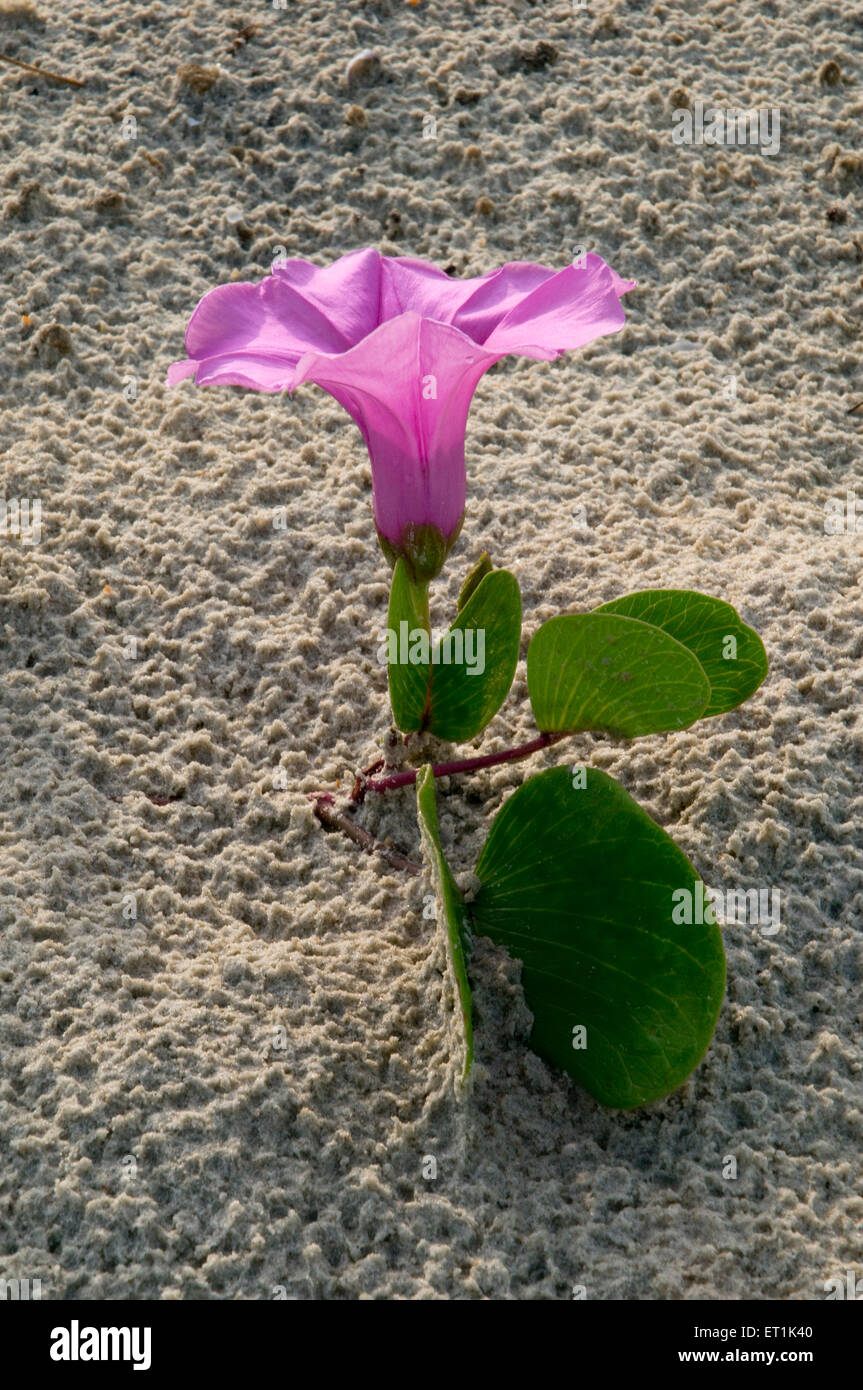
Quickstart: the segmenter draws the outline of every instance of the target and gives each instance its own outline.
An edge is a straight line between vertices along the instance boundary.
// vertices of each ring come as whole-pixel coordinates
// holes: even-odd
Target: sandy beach
[[[43,1299],[821,1300],[829,1279],[863,1274],[863,1219],[861,559],[861,370],[863,30],[859,13],[819,3],[463,0],[223,4],[0,0],[0,54],[56,76],[0,62],[0,662],[0,1277],[40,1280]],[[391,725],[385,669],[378,659],[391,575],[373,533],[370,463],[359,432],[334,400],[311,384],[289,396],[164,382],[197,300],[214,285],[262,278],[278,255],[326,263],[365,245],[472,276],[517,259],[563,268],[585,247],[634,281],[624,330],[550,363],[507,358],[481,380],[467,424],[468,504],[463,533],[432,593],[432,620],[447,622],[466,571],[484,549],[519,578],[525,615],[522,657],[508,702],[464,755],[532,738],[523,652],[541,621],[643,588],[694,588],[727,600],[763,637],[771,673],[747,705],[684,731],[623,744],[589,735],[520,763],[437,785],[442,841],[455,873],[466,882],[499,806],[530,772],[571,760],[611,772],[715,885],[780,891],[781,929],[726,926],[727,994],[707,1058],[674,1096],[638,1111],[607,1110],[532,1052],[517,962],[482,940],[473,955],[478,1065],[467,1099],[454,1086],[451,994],[438,927],[422,915],[427,885],[320,828],[307,794],[348,789]],[[676,142],[674,112],[778,111],[748,144]],[[366,800],[358,820],[410,858],[421,854],[411,790]],[[9,501],[25,499],[31,526],[12,526]]]

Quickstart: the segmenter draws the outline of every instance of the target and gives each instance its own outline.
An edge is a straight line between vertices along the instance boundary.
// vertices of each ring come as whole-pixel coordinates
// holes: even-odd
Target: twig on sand
[[[849,416],[858,412],[863,411],[863,401],[857,403],[846,412]]]
[[[39,76],[49,78],[79,88],[85,86],[85,81],[69,77],[63,75],[11,57],[0,52],[0,60],[26,71]]]
[[[402,855],[382,841],[376,840],[372,834],[359,825],[346,813],[337,809],[330,793],[309,793],[309,800],[313,802],[314,814],[326,830],[342,832],[365,852],[378,854],[394,868],[416,875],[421,872],[421,866]]]

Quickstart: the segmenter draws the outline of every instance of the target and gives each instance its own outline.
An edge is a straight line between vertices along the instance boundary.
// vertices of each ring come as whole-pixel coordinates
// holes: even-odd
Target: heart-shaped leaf
[[[710,680],[711,698],[701,717],[717,715],[737,707],[759,687],[765,678],[768,668],[766,652],[758,634],[741,620],[735,609],[725,601],[696,592],[681,590],[647,590],[628,595],[601,606],[595,612],[614,613],[643,621],[660,628],[689,649],[698,659]]]
[[[431,656],[427,586],[411,582],[403,560],[399,559],[394,567],[389,604],[387,638],[381,649],[381,656],[388,664],[390,697],[395,723],[403,732],[416,732],[423,728],[427,713],[430,690]]]
[[[699,661],[685,646],[659,628],[633,618],[602,612],[560,615],[541,625],[530,643],[527,660],[528,691],[536,723],[542,732],[598,730],[626,738],[690,727],[703,713],[711,698],[710,683]]]
[[[473,1059],[472,999],[465,958],[469,949],[469,924],[464,902],[441,848],[432,769],[428,764],[417,773],[417,808],[424,854],[431,869],[435,891],[437,921],[443,922],[447,956],[461,1013],[464,1046],[461,1080],[467,1080]]]
[[[521,629],[521,599],[517,579],[506,570],[496,570],[483,576],[461,607],[456,621],[439,642],[434,652],[429,709],[425,727],[437,737],[454,742],[471,739],[483,729],[500,707],[508,694],[517,667]]]
[[[469,909],[474,931],[488,935],[521,961],[524,997],[535,1018],[530,1046],[579,1082],[603,1104],[627,1109],[659,1099],[678,1087],[700,1061],[712,1036],[723,995],[725,966],[721,937],[712,913],[704,910],[704,888],[691,864],[671,839],[613,779],[600,771],[557,767],[532,777],[507,801],[495,819],[476,868],[482,886]]]

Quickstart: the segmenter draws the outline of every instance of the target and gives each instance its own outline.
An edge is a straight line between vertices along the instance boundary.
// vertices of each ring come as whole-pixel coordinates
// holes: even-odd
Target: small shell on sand
[[[346,80],[349,86],[362,81],[372,81],[379,75],[382,66],[380,58],[376,51],[372,49],[364,49],[349,61],[346,68]]]

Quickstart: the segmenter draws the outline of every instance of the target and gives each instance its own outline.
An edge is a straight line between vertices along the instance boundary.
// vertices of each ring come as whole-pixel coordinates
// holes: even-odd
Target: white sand
[[[42,1279],[43,1297],[174,1298],[445,1297],[604,1298],[822,1298],[825,1280],[861,1265],[861,912],[860,537],[824,536],[823,504],[859,484],[861,371],[861,27],[847,7],[817,3],[507,3],[220,5],[36,0],[0,5],[0,52],[87,80],[80,90],[0,67],[1,495],[42,499],[42,543],[0,537],[0,1053],[0,1275]],[[198,296],[218,282],[262,276],[278,246],[322,263],[364,244],[476,274],[512,258],[564,266],[582,243],[637,280],[624,332],[552,364],[505,362],[481,382],[468,427],[469,511],[462,539],[434,593],[433,620],[444,622],[466,567],[485,547],[522,582],[528,637],[542,618],[646,586],[695,587],[728,599],[763,635],[773,666],[762,692],[735,714],[626,748],[593,739],[438,791],[442,834],[455,870],[470,870],[500,799],[530,772],[571,757],[614,772],[715,885],[782,889],[783,930],[728,927],[729,991],[707,1059],[679,1094],[640,1113],[606,1112],[527,1050],[517,967],[487,947],[476,952],[479,1070],[468,1109],[454,1101],[441,958],[421,909],[428,884],[403,878],[317,826],[304,795],[367,763],[389,718],[384,673],[375,660],[389,577],[372,535],[368,462],[357,429],[324,393],[306,386],[292,399],[161,384]],[[781,151],[675,148],[670,137],[676,89],[711,104],[781,108]],[[362,822],[413,855],[419,843],[410,794],[366,806]],[[477,744],[485,752],[531,735],[522,663],[508,704]],[[176,85],[177,66],[194,59],[224,70],[204,96]],[[371,46],[383,60],[374,84],[345,87],[347,60]],[[550,42],[557,61],[533,71],[522,56]],[[827,59],[841,64],[838,86],[817,79]],[[246,22],[261,26],[234,54],[231,39]],[[287,534],[272,529],[274,508],[287,508]]]

